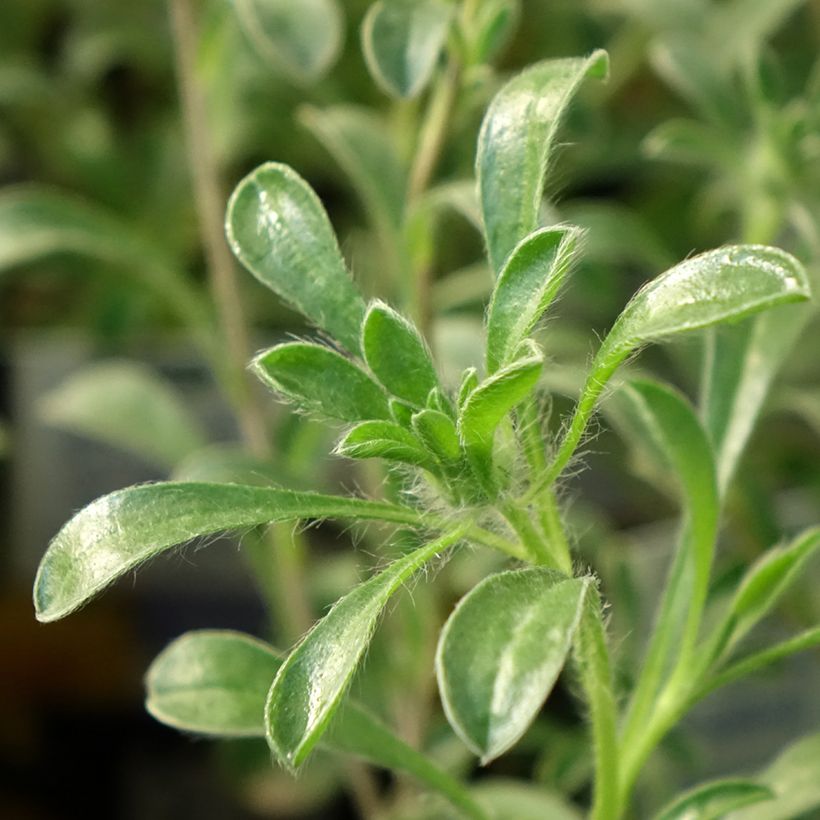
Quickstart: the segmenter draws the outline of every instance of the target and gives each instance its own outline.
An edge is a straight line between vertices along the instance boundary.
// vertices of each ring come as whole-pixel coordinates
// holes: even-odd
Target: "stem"
[[[226,361],[222,374],[226,389],[234,405],[243,437],[254,453],[263,456],[269,452],[264,415],[245,372],[250,346],[232,257],[223,234],[223,197],[220,191],[218,168],[209,136],[209,126],[204,94],[196,76],[196,44],[197,33],[191,0],[169,0],[175,52],[177,82],[195,202],[213,299],[216,306],[226,352]]]
[[[557,568],[569,574],[572,569],[560,557],[556,555],[550,545],[532,522],[527,512],[512,504],[508,503],[499,508],[503,515],[520,539],[527,553],[527,561],[542,566]]]

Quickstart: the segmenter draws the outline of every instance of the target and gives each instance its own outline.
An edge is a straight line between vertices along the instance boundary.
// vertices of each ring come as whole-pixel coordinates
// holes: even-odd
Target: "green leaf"
[[[34,602],[38,620],[45,622],[54,621],[72,612],[114,580],[146,560],[169,548],[197,537],[279,521],[334,518],[373,519],[413,524],[419,519],[413,510],[395,505],[358,499],[239,485],[170,482],[131,487],[99,498],[75,515],[53,539],[39,567],[34,586]]]
[[[421,466],[430,466],[430,457],[414,436],[401,426],[389,421],[368,421],[354,427],[338,444],[336,448],[337,454],[353,459],[378,458]]]
[[[418,437],[437,460],[445,464],[458,462],[462,454],[459,438],[454,424],[450,417],[441,411],[430,409],[426,409],[413,415],[412,420],[412,426]]]
[[[38,409],[44,420],[52,425],[129,451],[163,466],[172,467],[183,458],[204,445],[205,439],[198,423],[188,411],[171,385],[147,368],[135,363],[123,361],[94,364],[79,371],[39,400]]]
[[[465,403],[474,390],[478,387],[479,381],[476,367],[470,367],[465,370],[459,387],[457,404],[460,413]]]
[[[322,345],[300,342],[293,342],[276,346],[258,355],[253,362],[253,369],[263,382],[301,408],[328,418],[350,421],[391,418],[386,394],[364,371],[348,359],[331,349]]]
[[[678,796],[655,816],[655,820],[717,820],[729,812],[751,804],[769,800],[775,796],[770,788],[753,781],[733,778],[714,781],[700,785]]]
[[[293,486],[291,478],[280,464],[253,456],[239,446],[228,444],[215,444],[203,448],[192,453],[176,465],[172,473],[172,480],[178,482],[203,482],[225,484],[238,484],[267,487],[284,484]]]
[[[390,596],[424,564],[459,540],[466,527],[462,527],[406,555],[340,599],[326,616],[315,625],[284,663],[270,689],[266,706],[266,729],[268,742],[279,761],[291,768],[296,768],[303,762],[328,726],[369,643],[379,617]]]
[[[227,236],[234,253],[252,274],[352,352],[359,352],[361,325],[366,307],[347,270],[331,225],[320,201],[308,184],[290,167],[276,163],[268,163],[259,167],[240,182],[230,199],[226,219]]]
[[[559,121],[585,76],[604,77],[609,69],[606,52],[596,51],[588,57],[545,61],[534,65],[512,79],[495,96],[484,118],[478,141],[476,168],[489,260],[494,271],[500,272],[509,254],[520,241],[538,227],[546,171]]]
[[[322,76],[336,60],[341,48],[343,35],[343,16],[337,0],[233,0],[238,19],[245,33],[258,52],[275,67],[301,82],[312,82]]]
[[[490,62],[505,46],[518,24],[521,14],[520,0],[485,0],[475,7],[471,18],[465,26],[465,38],[467,42],[469,60],[472,64],[479,65]]]
[[[534,567],[491,576],[480,583],[460,601],[441,632],[436,658],[437,679],[446,715],[455,731],[484,764],[500,756],[518,741],[540,710],[564,665],[580,620],[589,579],[569,579],[555,571]]]
[[[498,279],[489,307],[487,321],[487,369],[491,373],[511,360],[516,349],[528,336],[556,296],[569,266],[579,235],[578,229],[566,227],[540,229],[523,239],[511,252]]]
[[[530,354],[499,370],[474,389],[464,403],[460,413],[458,426],[459,434],[473,469],[485,490],[491,494],[495,492],[495,479],[493,473],[493,449],[495,432],[502,419],[535,388],[543,366],[543,356],[531,342]]]
[[[383,302],[375,301],[370,306],[365,317],[362,335],[362,346],[365,359],[371,371],[386,389],[396,397],[416,406],[424,407],[431,390],[439,385],[428,347],[413,324]]]
[[[447,38],[454,7],[444,0],[379,0],[370,7],[362,25],[362,46],[366,64],[373,78],[382,89],[394,97],[414,97],[428,84]]]
[[[264,708],[268,690],[283,662],[281,656],[270,646],[248,635],[231,631],[201,630],[187,633],[174,641],[154,660],[146,676],[146,709],[159,721],[180,730],[223,737],[264,737]],[[442,793],[471,818],[484,818],[483,813],[460,785],[423,755],[406,745],[378,721],[356,704],[348,704],[323,740],[323,745],[332,750],[362,757],[380,766],[413,775],[433,789]]]
[[[716,453],[721,493],[726,492],[760,413],[773,381],[806,326],[810,312],[805,306],[792,306],[752,318],[738,327],[716,328],[709,333],[701,390],[702,413]]]
[[[604,388],[615,371],[630,354],[643,345],[679,333],[699,329],[721,322],[740,319],[752,313],[787,303],[810,299],[810,287],[804,268],[794,257],[778,249],[757,245],[726,246],[695,256],[670,269],[640,289],[620,315],[596,355],[575,410],[573,418],[553,464],[542,480],[543,484],[555,479],[566,464],[580,441],[587,423]]]
[[[785,546],[768,550],[761,557],[747,572],[736,592],[728,612],[719,649],[725,654],[777,605],[788,588],[800,574],[806,563],[820,546],[820,528],[815,527],[805,532]]]
[[[324,146],[350,178],[373,223],[378,226],[384,220],[391,231],[398,231],[402,223],[405,199],[406,175],[387,132],[385,122],[367,109],[344,105],[321,109],[306,105],[299,111],[300,120]]]
[[[820,733],[806,737],[793,744],[780,754],[771,765],[756,778],[758,782],[770,788],[776,794],[773,799],[760,805],[739,810],[730,814],[730,820],[793,820],[799,817],[809,817],[808,813],[820,807]]]
[[[496,818],[513,818],[519,820],[582,820],[582,814],[571,805],[560,794],[546,789],[542,786],[506,778],[493,777],[479,781],[471,791],[476,797],[492,814]]]

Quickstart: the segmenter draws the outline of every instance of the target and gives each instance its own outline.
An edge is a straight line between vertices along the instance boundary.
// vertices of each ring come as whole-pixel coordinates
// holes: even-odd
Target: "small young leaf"
[[[461,411],[468,398],[477,387],[479,383],[479,381],[476,367],[470,367],[464,371],[459,389],[457,402],[459,413]]]
[[[355,426],[337,445],[336,452],[340,455],[353,459],[378,458],[421,466],[430,465],[430,457],[414,436],[403,427],[388,421],[368,421]]]
[[[485,115],[478,140],[476,170],[489,259],[493,270],[499,273],[512,249],[537,227],[544,186],[544,178],[559,120],[585,76],[605,77],[609,59],[604,51],[596,51],[588,57],[545,61],[531,67],[512,79],[495,96]]]
[[[412,407],[392,397],[389,401],[389,405],[391,416],[396,423],[409,430],[412,426],[412,416],[414,411]]]
[[[495,480],[493,474],[493,450],[495,431],[502,419],[535,388],[543,366],[543,357],[533,342],[530,355],[516,361],[492,375],[475,388],[465,402],[461,411],[458,424],[459,434],[473,469],[485,490],[491,494],[495,492]]]
[[[172,386],[150,370],[136,363],[124,361],[101,363],[89,366],[74,375],[39,400],[38,408],[44,419],[50,424],[129,451],[167,467],[172,467],[183,458],[204,445],[205,439],[198,422],[189,412]]]
[[[412,426],[418,437],[437,460],[445,464],[457,462],[461,457],[461,448],[459,438],[454,424],[449,416],[437,410],[426,409],[413,415],[412,420]]]
[[[569,579],[557,572],[540,568],[528,568],[491,576],[480,583],[460,601],[441,632],[436,659],[438,684],[447,717],[456,732],[485,765],[513,746],[526,730],[542,706],[563,668],[581,615],[589,579]]]
[[[376,301],[367,309],[362,334],[362,346],[365,359],[370,369],[384,387],[396,397],[419,407],[424,407],[429,393],[438,383],[429,350],[416,329],[409,321],[382,302]]]
[[[262,381],[298,406],[326,417],[346,421],[354,421],[391,418],[386,394],[365,372],[348,359],[327,347],[311,343],[293,342],[276,346],[258,355],[253,362],[253,368]]]
[[[465,26],[465,37],[467,41],[469,62],[478,65],[489,63],[497,53],[501,51],[518,24],[521,12],[520,0],[486,0],[477,5],[472,17]]]
[[[136,486],[101,497],[76,514],[53,539],[38,569],[34,587],[34,601],[38,621],[49,622],[61,618],[75,610],[118,577],[165,550],[200,536],[276,522],[309,518],[353,518],[374,519],[413,524],[419,519],[412,509],[387,503],[278,489],[221,484],[171,482]]]
[[[729,812],[756,803],[769,800],[775,796],[771,789],[754,781],[738,779],[724,779],[702,784],[678,796],[655,816],[656,820],[718,820]]]
[[[402,222],[405,199],[406,176],[383,121],[367,109],[344,105],[321,109],[306,105],[299,112],[301,122],[316,136],[350,178],[371,219],[377,225],[384,219],[392,230],[399,230]]]
[[[299,82],[313,82],[325,73],[336,60],[342,43],[343,29],[343,16],[337,0],[233,0],[239,22],[251,42],[261,55],[270,61],[273,66],[285,72]]]
[[[487,321],[487,369],[491,373],[510,361],[517,347],[531,332],[556,295],[566,273],[580,232],[572,227],[540,229],[526,237],[513,249],[498,279],[489,307]]]
[[[253,275],[301,312],[318,327],[326,331],[351,352],[359,353],[361,326],[366,307],[347,270],[331,225],[320,201],[308,184],[288,166],[269,162],[259,167],[240,182],[230,199],[226,219],[227,236],[234,254]]]
[[[160,722],[183,731],[223,737],[264,737],[264,712],[266,696],[283,660],[273,647],[242,633],[230,631],[200,630],[187,633],[171,643],[153,662],[146,676],[146,709]],[[461,786],[426,757],[405,744],[384,726],[359,706],[349,703],[323,739],[323,745],[331,750],[363,757],[381,767],[410,774],[446,797],[469,817],[484,820],[484,814]]]
[[[379,0],[369,8],[362,25],[362,47],[367,66],[374,80],[388,93],[397,97],[412,97],[419,93],[429,82],[446,40],[454,6],[444,0]]]
[[[298,768],[327,728],[368,645],[382,610],[392,594],[424,564],[459,540],[465,531],[463,527],[408,554],[340,599],[326,616],[316,624],[283,664],[270,689],[265,710],[267,740],[279,761],[291,768]]]

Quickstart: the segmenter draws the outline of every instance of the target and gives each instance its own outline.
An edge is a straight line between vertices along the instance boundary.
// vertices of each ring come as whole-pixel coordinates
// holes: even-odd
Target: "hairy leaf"
[[[656,815],[655,820],[718,820],[729,812],[756,803],[769,800],[775,795],[768,787],[750,780],[734,779],[722,779],[703,784],[691,789],[677,797]]]
[[[255,277],[300,311],[318,327],[326,331],[351,352],[359,352],[361,324],[365,313],[365,305],[347,270],[331,225],[320,201],[308,184],[290,167],[277,163],[266,163],[252,172],[239,183],[229,202],[226,219],[227,237],[235,255]]]
[[[340,455],[355,459],[370,458],[382,458],[392,461],[397,461],[427,467],[430,463],[430,456],[421,445],[417,438],[404,428],[390,421],[368,421],[354,427],[337,445],[336,452]]]
[[[499,276],[489,307],[487,321],[487,369],[491,373],[511,360],[516,349],[528,336],[556,296],[566,273],[580,233],[577,229],[566,227],[540,229],[523,239],[512,251]]]
[[[328,347],[311,343],[293,342],[279,345],[260,354],[253,360],[253,368],[262,381],[300,407],[328,418],[352,421],[391,418],[386,394],[364,371],[348,359]]]
[[[436,670],[443,704],[449,721],[459,736],[486,764],[501,755],[516,743],[538,713],[563,668],[580,620],[588,579],[569,579],[557,572],[540,568],[528,568],[491,576],[480,583],[460,601],[441,632],[436,659]]]
[[[170,482],[137,486],[115,492],[97,499],[74,516],[53,539],[38,569],[34,589],[34,602],[38,620],[46,622],[59,619],[75,610],[114,580],[146,560],[169,548],[200,536],[274,522],[310,518],[354,518],[377,519],[402,523],[415,523],[418,514],[408,508],[379,502],[270,488],[220,484]]]
[[[315,625],[284,663],[270,689],[266,706],[266,728],[268,743],[281,763],[293,768],[299,767],[327,728],[370,641],[378,619],[390,596],[424,564],[459,540],[464,530],[459,529],[408,554],[340,599],[329,613]]]
[[[446,40],[454,6],[444,0],[379,0],[369,8],[362,25],[362,46],[367,66],[374,80],[388,93],[397,97],[412,97],[419,93],[429,82]]]
[[[461,448],[455,425],[449,416],[438,410],[426,409],[413,415],[412,424],[414,430],[419,438],[436,459],[445,464],[456,462],[461,458]]]
[[[546,172],[554,139],[560,119],[584,77],[588,75],[604,77],[609,67],[606,52],[596,51],[588,57],[545,61],[530,67],[507,83],[494,98],[485,115],[478,140],[476,167],[488,253],[492,269],[500,272],[509,254],[520,241],[537,228]]]

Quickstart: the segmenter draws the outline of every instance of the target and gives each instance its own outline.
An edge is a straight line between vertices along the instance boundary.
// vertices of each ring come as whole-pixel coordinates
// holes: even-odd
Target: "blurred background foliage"
[[[141,715],[139,679],[151,656],[186,627],[237,627],[291,641],[304,623],[274,611],[270,623],[232,548],[183,553],[69,622],[45,630],[34,625],[27,589],[45,543],[74,508],[125,483],[172,475],[227,480],[236,474],[293,486],[378,485],[383,477],[367,469],[353,477],[327,454],[330,438],[322,428],[269,407],[276,457],[266,464],[241,449],[229,404],[214,378],[213,319],[178,99],[168,7],[160,0],[126,4],[75,0],[4,0],[0,14],[0,326],[3,382],[0,436],[4,493],[0,632],[5,656],[0,713],[0,814],[5,817],[243,817],[352,816],[338,761],[320,756],[299,782],[269,769],[266,750],[254,744],[192,745]],[[601,334],[639,284],[682,257],[732,240],[779,244],[800,257],[817,283],[820,221],[820,4],[811,0],[526,0],[488,4],[514,12],[499,33],[495,63],[466,66],[435,180],[455,183],[471,176],[477,130],[485,105],[504,77],[533,61],[605,48],[611,53],[611,80],[585,88],[561,132],[562,149],[548,179],[548,216],[588,228],[584,254],[542,339],[553,363],[544,380],[559,419]],[[379,239],[379,223],[351,185],[331,130],[350,105],[367,107],[375,160],[383,143],[408,165],[424,100],[393,101],[372,81],[358,35],[368,0],[301,5],[306,39],[257,18],[262,0],[211,0],[200,4],[196,80],[207,105],[208,128],[224,192],[259,162],[274,159],[294,166],[320,194],[365,291],[401,302]],[[634,669],[675,526],[668,482],[630,434],[614,402],[589,448],[590,468],[565,487],[569,520],[586,558],[603,577],[625,680]],[[802,326],[740,468],[718,566],[725,585],[782,534],[815,521],[820,507],[820,349],[815,318],[794,314],[783,334]],[[666,743],[642,786],[646,805],[705,775],[759,768],[786,740],[820,723],[817,659],[801,658],[768,678],[709,701]],[[476,558],[450,565],[435,591],[417,586],[391,614],[358,685],[359,695],[457,772],[471,763],[431,708],[430,637],[457,595],[487,571]],[[455,373],[480,357],[480,316],[491,282],[473,226],[469,186],[442,184],[431,269],[434,344]],[[582,724],[568,685],[517,750],[492,766],[491,774],[526,776],[581,799],[589,785]],[[317,614],[357,579],[360,563],[372,562],[378,532],[363,533],[358,552],[342,531],[326,525],[303,535],[279,534],[305,543],[290,578],[304,577]],[[255,349],[305,327],[268,292],[244,272],[239,278]],[[647,352],[638,364],[694,393],[703,345],[692,340]],[[816,566],[780,615],[784,624],[811,625],[820,621]],[[428,254],[422,222],[416,252]],[[242,554],[259,555],[248,533]]]

